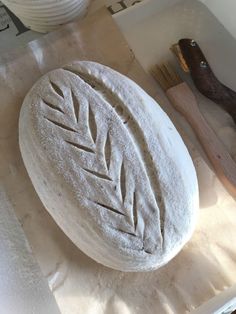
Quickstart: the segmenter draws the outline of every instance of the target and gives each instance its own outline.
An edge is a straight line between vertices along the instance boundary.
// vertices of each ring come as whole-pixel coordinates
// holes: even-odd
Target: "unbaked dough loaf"
[[[124,271],[144,271],[156,269],[166,263],[177,254],[188,240],[193,232],[198,204],[198,188],[195,170],[188,152],[180,136],[167,116],[153,99],[146,94],[141,88],[128,78],[105,66],[92,62],[83,61],[74,63],[63,68],[55,70],[42,77],[33,87],[25,98],[20,114],[19,129],[20,148],[25,165],[36,191],[47,210],[70,239],[85,253],[98,262],[112,268]]]

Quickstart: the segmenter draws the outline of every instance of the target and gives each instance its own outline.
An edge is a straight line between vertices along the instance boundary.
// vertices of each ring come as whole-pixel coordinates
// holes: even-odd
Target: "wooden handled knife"
[[[230,114],[236,124],[236,92],[232,90],[223,84],[217,79],[204,55],[196,41],[192,39],[181,39],[177,44],[173,45],[171,49],[175,54],[179,60],[180,64],[185,72],[190,72],[192,78],[198,90],[205,96],[221,106],[223,108]]]

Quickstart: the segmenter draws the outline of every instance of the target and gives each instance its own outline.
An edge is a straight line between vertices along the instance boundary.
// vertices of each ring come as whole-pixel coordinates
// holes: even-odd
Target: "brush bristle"
[[[151,71],[152,75],[154,78],[159,84],[164,91],[166,91],[170,88],[182,83],[182,80],[173,68],[169,63],[167,63],[163,64],[159,65],[161,66],[155,65]]]

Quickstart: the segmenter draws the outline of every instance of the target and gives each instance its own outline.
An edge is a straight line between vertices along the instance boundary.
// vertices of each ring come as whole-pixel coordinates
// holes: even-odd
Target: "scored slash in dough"
[[[190,156],[180,136],[171,121],[155,101],[130,79],[107,67],[97,63],[86,61],[81,61],[53,71],[42,77],[27,94],[20,113],[19,130],[20,148],[25,165],[36,191],[45,207],[68,237],[86,254],[98,262],[112,268],[124,271],[145,271],[155,269],[165,264],[176,255],[190,238],[194,229],[198,204],[198,186],[195,170]]]

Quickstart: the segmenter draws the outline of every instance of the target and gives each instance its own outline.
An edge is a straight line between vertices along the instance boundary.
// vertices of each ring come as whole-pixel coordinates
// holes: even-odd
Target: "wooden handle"
[[[200,111],[195,97],[193,93],[189,87],[186,83],[182,83],[178,85],[169,89],[166,93],[171,102],[180,113],[184,115],[194,130],[207,155],[213,166],[217,175],[226,188],[230,193],[234,197],[236,197],[236,164],[226,149],[217,136],[208,124],[202,115]]]
[[[236,92],[232,90],[223,84],[217,79],[203,53],[198,45],[194,40],[188,39],[181,39],[178,43],[181,53],[189,69],[192,78],[198,90],[204,95],[225,109],[232,117],[236,124]]]

